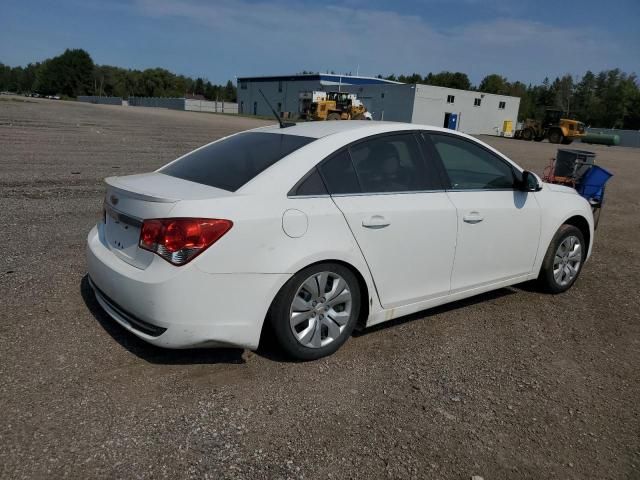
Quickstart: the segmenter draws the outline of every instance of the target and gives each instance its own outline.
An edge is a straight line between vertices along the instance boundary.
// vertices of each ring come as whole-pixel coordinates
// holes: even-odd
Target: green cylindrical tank
[[[590,133],[581,138],[582,143],[594,144],[598,144],[612,146],[619,145],[620,139],[618,135]]]

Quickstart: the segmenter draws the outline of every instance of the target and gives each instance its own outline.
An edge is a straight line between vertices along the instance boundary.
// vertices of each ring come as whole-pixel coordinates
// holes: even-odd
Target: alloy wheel
[[[302,345],[309,348],[319,348],[324,347],[340,337],[349,321],[352,311],[352,294],[346,281],[339,275],[333,272],[324,271],[316,273],[309,277],[298,287],[290,308],[290,328],[297,341]]]
[[[558,285],[565,286],[572,282],[578,274],[581,265],[582,257],[582,249],[580,241],[576,236],[571,235],[566,237],[560,244],[556,251],[553,263],[553,272],[554,278]]]

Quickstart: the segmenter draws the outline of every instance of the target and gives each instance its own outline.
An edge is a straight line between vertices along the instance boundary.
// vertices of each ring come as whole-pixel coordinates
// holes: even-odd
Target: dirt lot
[[[640,478],[640,204],[640,150],[591,146],[602,165],[614,172],[592,257],[573,290],[561,296],[539,294],[530,285],[503,290],[397,321],[354,337],[333,357],[313,363],[289,363],[268,347],[256,353],[217,350],[165,351],[146,345],[108,319],[98,308],[85,283],[84,239],[100,213],[104,176],[148,171],[197,146],[227,133],[266,123],[252,119],[152,109],[101,106],[49,101],[20,102],[0,97],[0,331],[0,478],[337,478],[504,478]],[[556,146],[496,138],[484,138],[528,168],[541,172]]]

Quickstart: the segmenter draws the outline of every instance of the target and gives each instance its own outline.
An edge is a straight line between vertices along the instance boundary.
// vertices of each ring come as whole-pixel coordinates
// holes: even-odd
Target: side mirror
[[[541,190],[542,188],[536,176],[532,173],[526,170],[522,172],[522,178],[519,186],[521,191],[530,192],[536,192]]]

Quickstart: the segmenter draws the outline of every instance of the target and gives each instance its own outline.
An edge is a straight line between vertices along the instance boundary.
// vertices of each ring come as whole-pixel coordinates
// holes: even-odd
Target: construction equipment
[[[308,120],[362,120],[371,118],[362,102],[358,99],[356,94],[341,92],[307,91],[309,92],[299,92],[299,104],[300,118]]]
[[[547,138],[549,142],[557,144],[561,143],[567,145],[580,138],[585,135],[585,125],[581,122],[573,119],[565,118],[568,117],[562,110],[547,109],[542,122],[534,119],[526,119],[523,123],[521,128],[516,130],[514,134],[514,138],[530,141],[532,140],[541,141]]]

